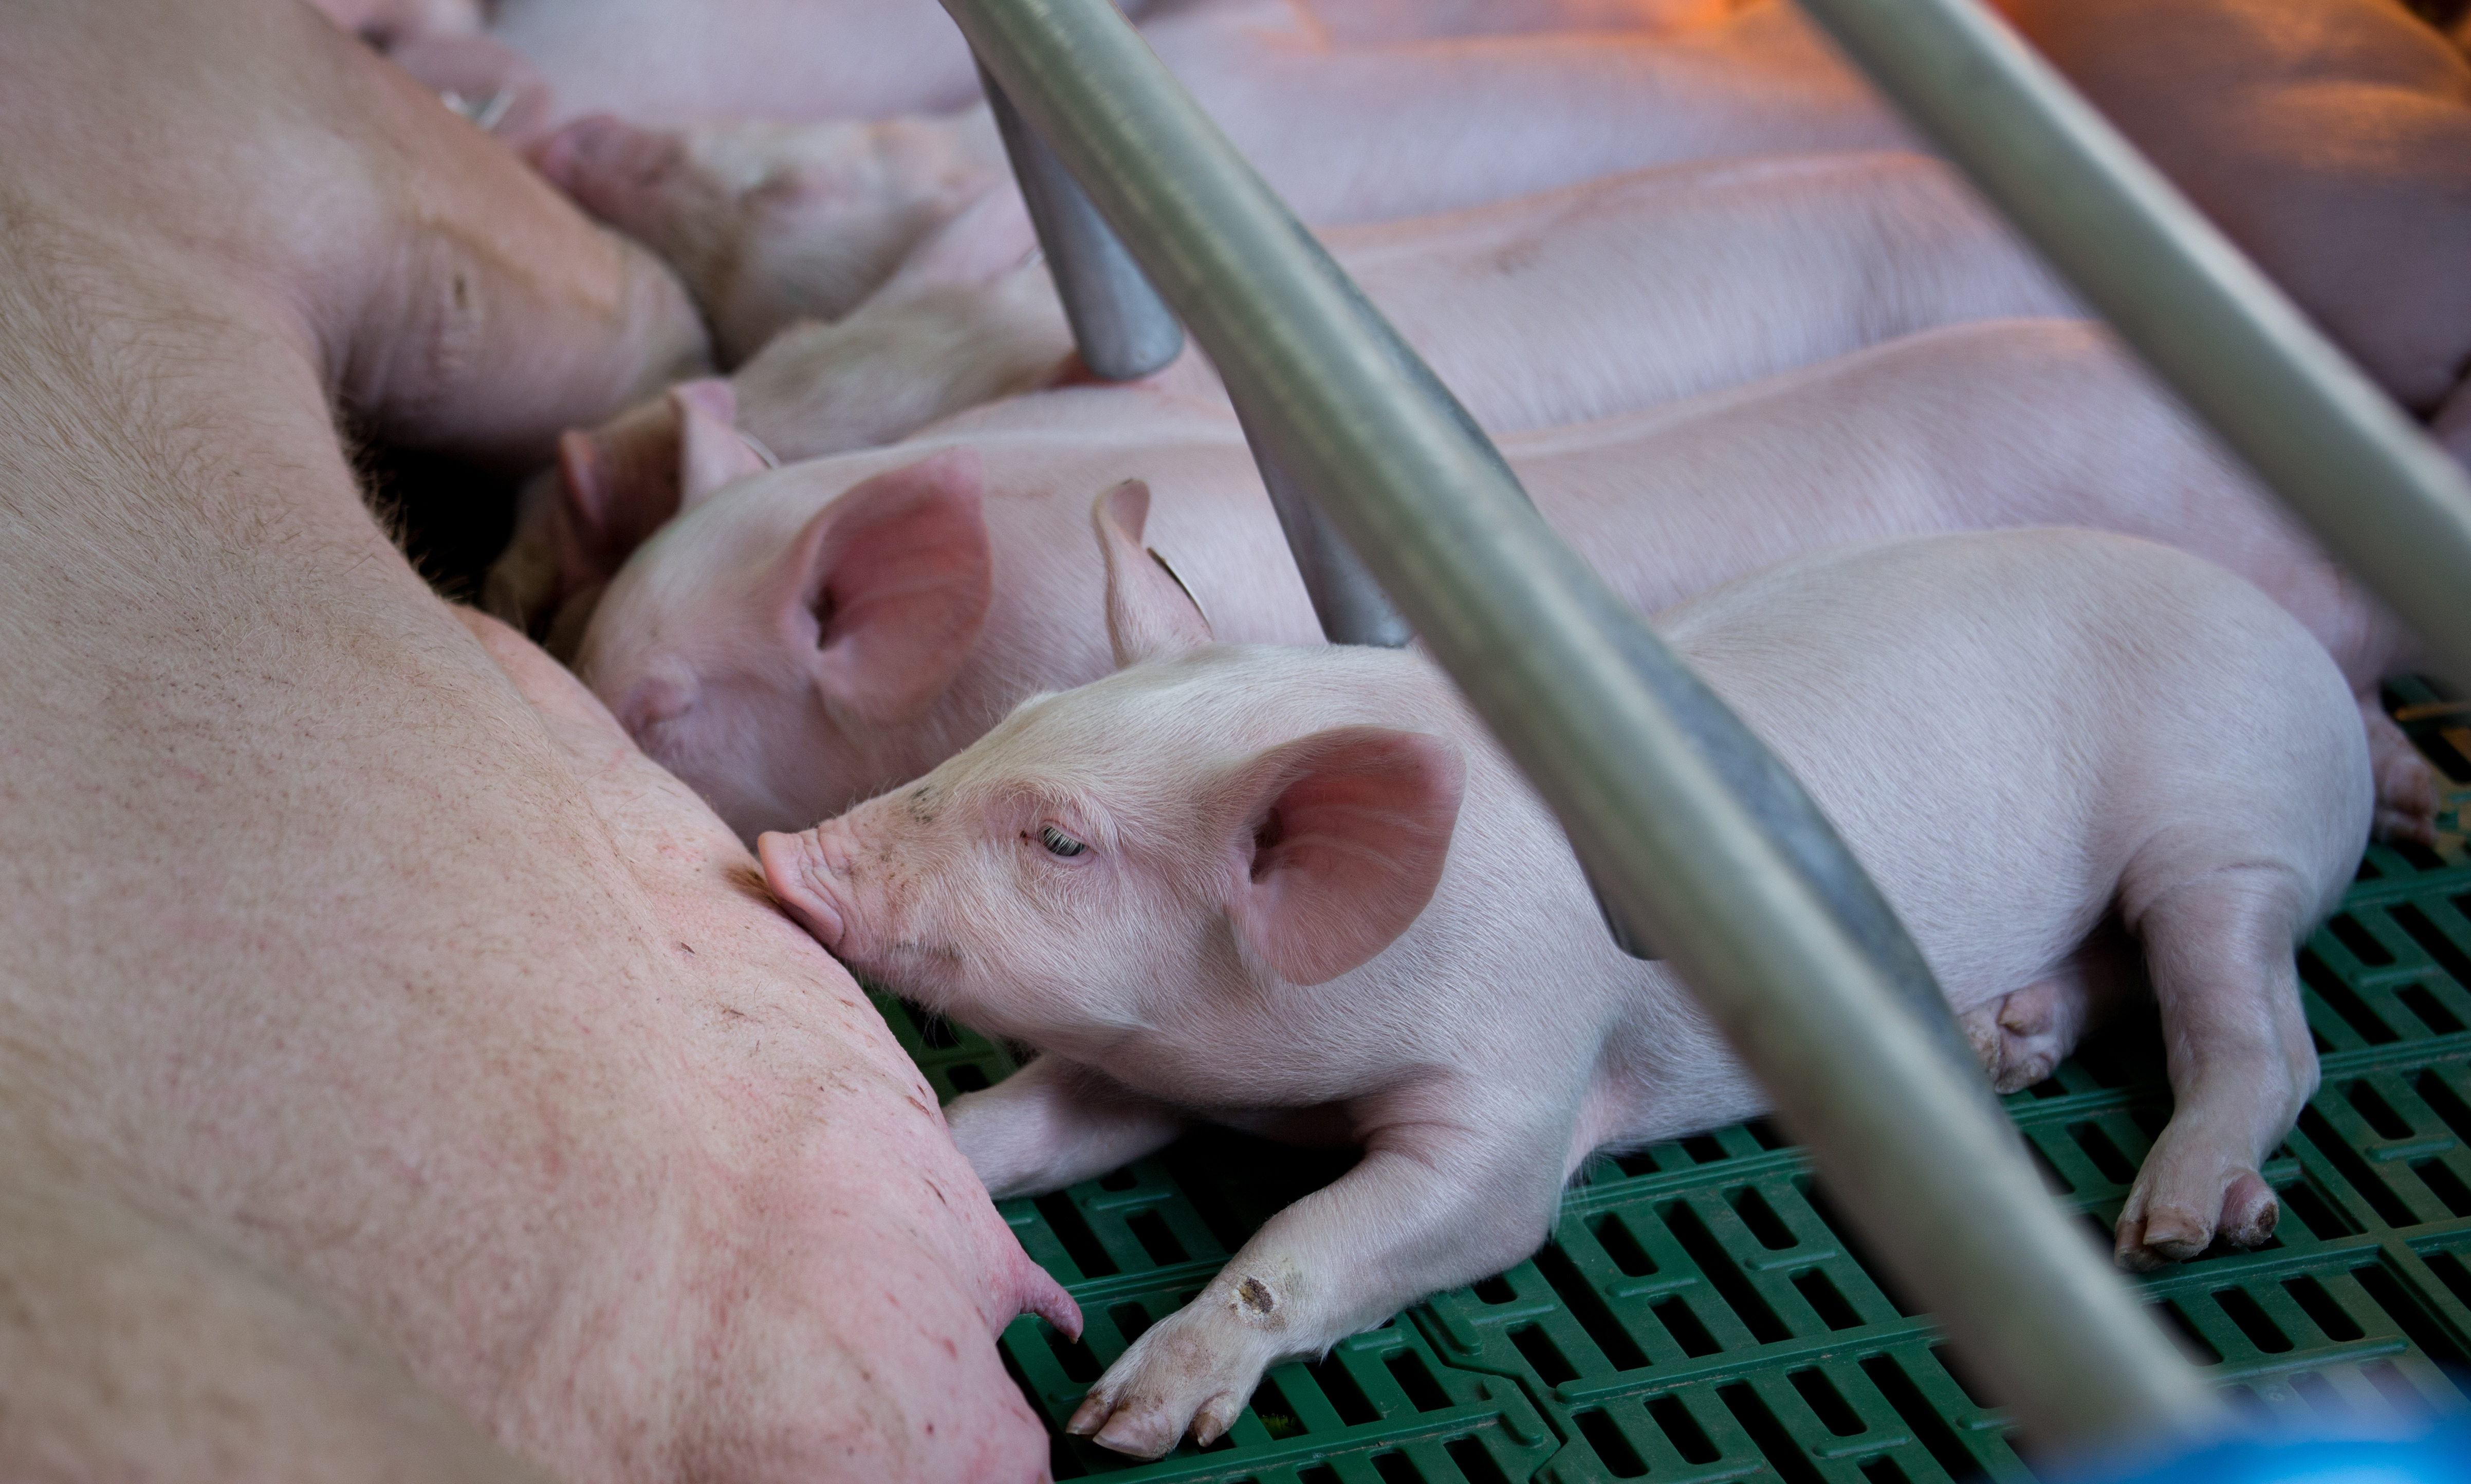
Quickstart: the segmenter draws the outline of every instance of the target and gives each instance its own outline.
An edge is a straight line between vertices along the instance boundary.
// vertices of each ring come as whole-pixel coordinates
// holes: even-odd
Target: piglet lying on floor
[[[906,996],[1047,1054],[949,1110],[955,1140],[997,1195],[1037,1193],[1094,1176],[1163,1144],[1191,1117],[1283,1137],[1346,1138],[1366,1151],[1347,1176],[1275,1215],[1190,1305],[1148,1331],[1094,1385],[1071,1425],[1144,1457],[1228,1429],[1268,1365],[1320,1352],[1422,1296],[1510,1266],[1544,1240],[1563,1184],[1588,1157],[1748,1117],[1765,1101],[1671,971],[1612,947],[1559,828],[1433,666],[1410,651],[1212,646],[1206,623],[1139,545],[1147,492],[1128,483],[1099,501],[1117,675],[1035,699],[924,779],[809,831],[762,837],[766,881],[830,950]],[[1659,616],[1659,629],[1800,776],[1913,930],[2003,1088],[2040,1078],[2131,969],[2102,948],[2113,922],[2141,942],[2162,1012],[2177,1110],[2139,1174],[2117,1227],[2120,1260],[2137,1267],[2267,1237],[2278,1209],[2257,1167],[2317,1084],[2317,1063],[2295,992],[2294,945],[2336,902],[2368,832],[2371,784],[2359,711],[2321,647],[2261,593],[2190,555],[2123,537],[2051,529],[1901,539],[1817,552],[1735,580]]]

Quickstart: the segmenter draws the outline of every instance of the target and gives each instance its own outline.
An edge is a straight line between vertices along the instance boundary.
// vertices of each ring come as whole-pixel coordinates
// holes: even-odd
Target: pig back
[[[1785,562],[1660,614],[1658,626],[1800,778],[1906,922],[1956,1006],[1963,1011],[2044,977],[2112,909],[2131,861],[2155,839],[2188,837],[2212,850],[2282,864],[2330,901],[2365,839],[2370,803],[2365,738],[2344,679],[2306,630],[2254,588],[2193,556],[2143,541],[2079,530],[2029,530],[1905,538],[1821,552]]]

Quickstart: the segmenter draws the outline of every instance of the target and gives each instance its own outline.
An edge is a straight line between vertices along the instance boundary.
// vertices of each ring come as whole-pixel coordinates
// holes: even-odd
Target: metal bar
[[[2471,673],[2471,480],[2039,55],[1979,0],[1801,0],[1801,4],[2044,253],[2060,272],[2338,554],[2434,648],[2459,680]]]
[[[982,86],[1041,244],[1083,365],[1102,381],[1135,381],[1162,369],[1182,353],[1183,329],[1074,178],[981,66]],[[1325,635],[1331,643],[1402,647],[1413,634],[1344,539],[1316,512],[1303,486],[1262,453],[1255,441],[1255,457]]]
[[[1603,900],[1633,938],[1665,950],[1815,1155],[1832,1190],[2036,1435],[2054,1446],[2159,1440],[2216,1427],[2221,1407],[2047,1194],[2006,1120],[1992,1115],[1978,1073],[1960,1075],[1946,1044],[1953,1025],[1900,928],[1791,777],[1539,517],[1487,439],[1103,0],[944,0],[987,67],[1077,177],[1218,367],[1264,452],[1301,478],[1562,820]]]
[[[1413,630],[1336,527],[1318,508],[1306,483],[1296,479],[1267,449],[1239,402],[1236,410],[1271,501],[1326,639],[1334,644],[1400,648],[1413,640]]]
[[[1184,331],[1071,174],[1020,115],[1005,92],[980,65],[983,89],[1057,290],[1082,363],[1093,375],[1109,382],[1135,381],[1163,369],[1182,354]]]

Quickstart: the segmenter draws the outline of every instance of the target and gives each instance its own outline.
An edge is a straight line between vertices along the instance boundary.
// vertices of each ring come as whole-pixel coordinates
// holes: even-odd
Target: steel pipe
[[[2051,263],[2339,555],[2432,645],[2458,679],[2471,678],[2471,479],[2050,65],[1980,0],[1800,0],[1801,5],[2041,250]]]
[[[1274,458],[1238,403],[1238,415],[1269,497],[1325,637],[1333,644],[1401,648],[1412,640],[1414,632],[1340,531],[1318,507],[1306,482],[1300,481]]]
[[[2036,1437],[2059,1447],[2158,1441],[2218,1426],[2221,1407],[2044,1189],[1974,1072],[1961,1070],[1952,1019],[1900,926],[1791,777],[1537,514],[1489,441],[1174,82],[1106,0],[944,0],[986,66],[1073,174],[1219,369],[1264,454],[1301,479],[1559,816],[1606,907],[1631,936],[1669,954],[1818,1161],[1835,1194]]]
[[[1139,380],[1164,369],[1183,352],[1184,330],[1067,168],[1021,116],[1001,87],[980,66],[981,83],[1084,365],[1095,378],[1115,382]]]
[[[1185,341],[1181,326],[1073,177],[981,66],[981,83],[1061,300],[1083,365],[1103,381],[1133,381],[1161,370],[1180,354]],[[1263,455],[1255,442],[1256,460],[1327,640],[1332,643],[1401,647],[1413,634],[1338,531],[1317,513],[1302,484]]]

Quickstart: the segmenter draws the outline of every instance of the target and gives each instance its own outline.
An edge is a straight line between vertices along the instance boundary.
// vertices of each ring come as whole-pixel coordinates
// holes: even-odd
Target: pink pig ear
[[[607,530],[613,483],[592,433],[572,428],[560,434],[557,445],[558,496],[571,528],[587,542],[598,541]]]
[[[730,384],[718,378],[706,378],[672,386],[667,395],[678,426],[678,482],[681,512],[691,509],[716,490],[765,469],[764,460],[735,428],[736,399]]]
[[[614,475],[594,433],[570,428],[558,436],[555,478],[564,529],[555,544],[560,592],[572,592],[605,578],[617,564],[612,518],[616,496]]]
[[[992,596],[992,556],[981,503],[983,472],[976,450],[954,448],[868,480],[847,491],[810,521],[792,547],[779,601],[800,641],[813,640],[813,676],[828,704],[868,724],[890,725],[910,719],[943,694],[963,666],[985,621]]]
[[[1108,628],[1116,664],[1119,669],[1143,660],[1174,654],[1212,642],[1213,633],[1207,620],[1183,585],[1141,542],[1151,497],[1146,483],[1134,479],[1112,487],[1096,498],[1092,516],[1105,565],[1105,601]]]
[[[1299,985],[1319,984],[1360,966],[1387,948],[1420,914],[1439,883],[1464,789],[1464,761],[1456,747],[1431,735],[1353,725],[1314,734],[1265,752],[1247,766],[1234,792],[1239,803],[1228,844],[1236,880],[1229,909],[1237,934],[1281,977]]]

